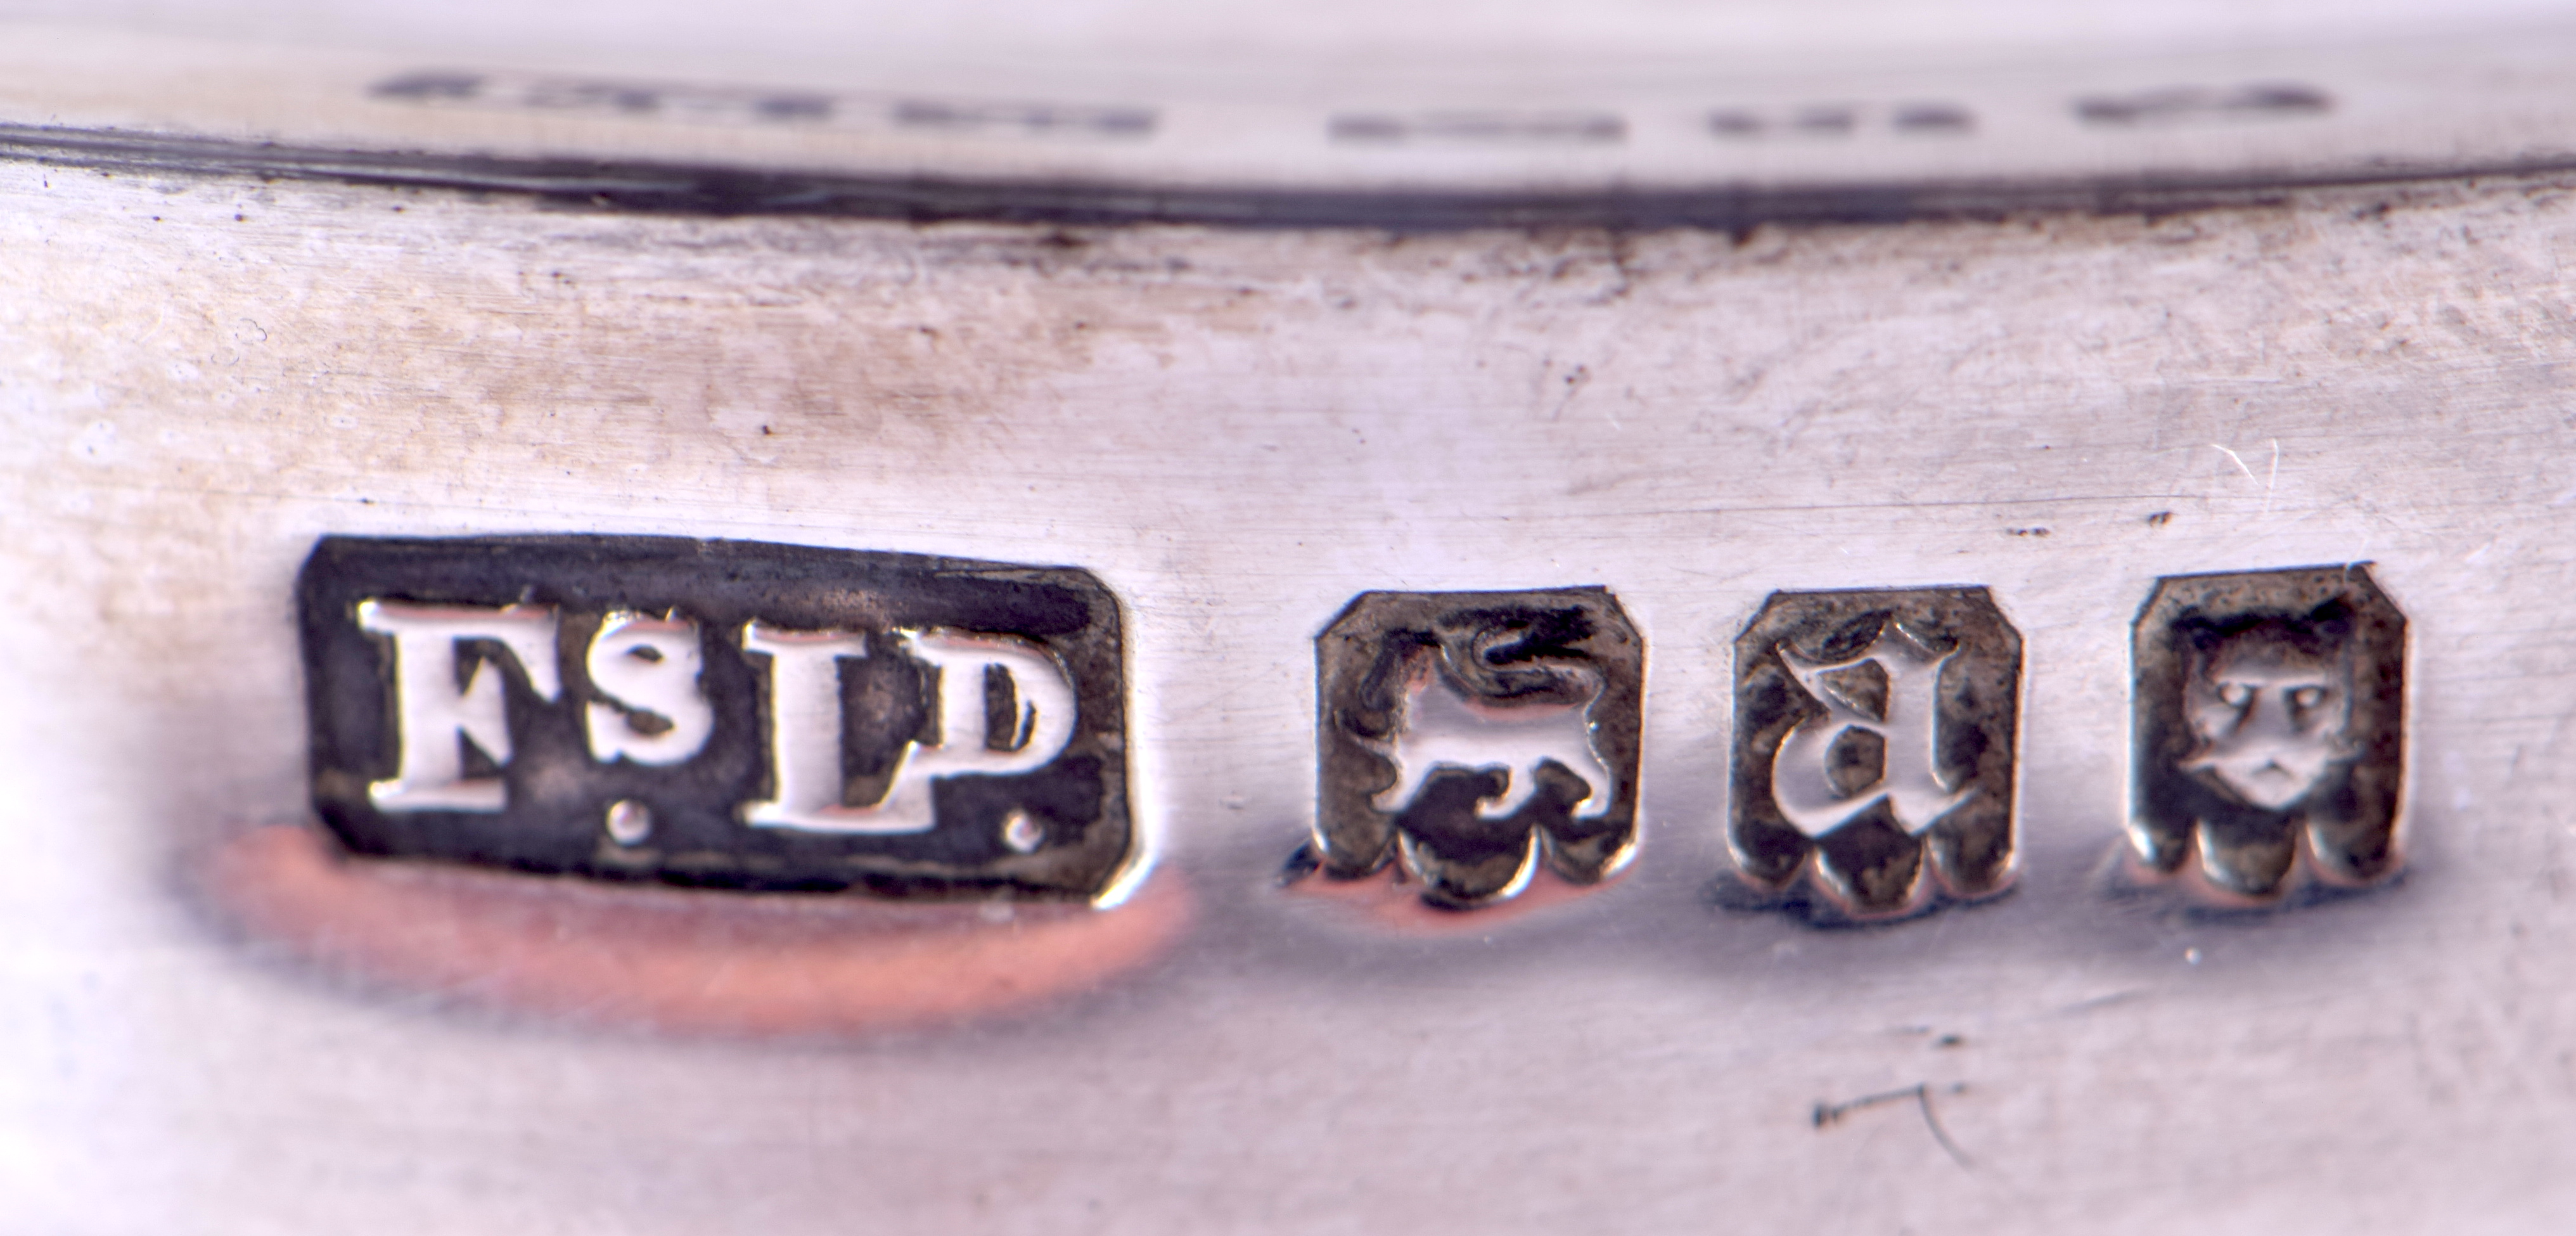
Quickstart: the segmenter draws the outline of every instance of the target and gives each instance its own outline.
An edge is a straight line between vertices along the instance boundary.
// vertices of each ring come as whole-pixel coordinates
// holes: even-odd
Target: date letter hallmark
[[[2204,898],[2229,907],[2277,904],[2302,888],[2352,888],[2383,880],[2398,871],[2403,741],[2405,619],[2357,565],[2176,577],[2160,580],[2134,630],[2134,754],[2130,839],[2135,870],[2154,879],[2178,875]]]
[[[1463,909],[1515,898],[1544,868],[1574,885],[1594,885],[1623,866],[1634,850],[1643,664],[1643,642],[1606,589],[1584,588],[1512,593],[1366,593],[1355,600],[1319,638],[1319,811],[1309,855],[1329,879],[1357,880],[1398,864],[1433,906]]]
[[[527,537],[443,541],[325,538],[298,584],[311,705],[315,803],[324,822],[355,853],[477,863],[526,871],[743,889],[863,890],[904,898],[1003,893],[1069,899],[1098,896],[1122,875],[1130,853],[1119,614],[1114,600],[1083,571],[757,544],[626,537]]]
[[[1969,901],[2007,889],[2014,870],[2014,799],[2021,640],[1982,588],[1773,594],[1738,640],[1730,840],[1740,876],[1774,903],[1824,921],[1874,920],[1916,912],[1943,898]]]

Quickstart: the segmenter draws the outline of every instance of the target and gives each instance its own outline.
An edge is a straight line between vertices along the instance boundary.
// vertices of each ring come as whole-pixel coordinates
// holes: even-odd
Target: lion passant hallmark
[[[1486,593],[1364,593],[1317,638],[1319,791],[1313,855],[1327,878],[1356,879],[1398,864],[1434,905],[1460,909],[1514,898],[1543,868],[1576,885],[1595,884],[1629,861],[1635,845],[1644,661],[1643,640],[1606,588]]]

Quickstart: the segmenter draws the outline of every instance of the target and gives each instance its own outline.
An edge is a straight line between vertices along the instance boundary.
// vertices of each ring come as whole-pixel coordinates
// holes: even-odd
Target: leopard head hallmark
[[[2199,749],[2179,766],[2186,772],[2204,773],[2246,804],[2278,813],[2306,799],[2333,771],[2359,753],[2350,740],[2350,667],[2336,649],[2318,648],[2319,627],[2333,622],[2265,615],[2241,621],[2232,635],[2205,620],[2190,624],[2191,656],[2184,686],[2184,710]]]
[[[1736,712],[1729,839],[1740,878],[1762,897],[1825,922],[1883,920],[1923,909],[1940,899],[1975,900],[2005,891],[2014,871],[2014,805],[2021,641],[1982,587],[1773,594],[1736,642]]]
[[[2378,882],[2398,870],[2405,620],[2359,565],[2166,578],[2160,581],[2134,628],[2134,756],[2130,838],[2134,870],[2151,878],[2181,876],[2208,899],[2232,907],[2275,904],[2303,885],[2347,888]]]
[[[1643,644],[1610,593],[1592,588],[1509,593],[1363,594],[1318,638],[1320,806],[1309,856],[1328,879],[1356,880],[1398,864],[1433,906],[1462,909],[1516,898],[1544,868],[1571,885],[1593,885],[1622,867],[1634,849]]]

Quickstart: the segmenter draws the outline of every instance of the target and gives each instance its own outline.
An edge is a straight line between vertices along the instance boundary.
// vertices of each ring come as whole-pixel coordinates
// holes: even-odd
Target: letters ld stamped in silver
[[[1318,638],[1320,799],[1311,856],[1329,878],[1359,879],[1399,862],[1432,905],[1464,908],[1506,900],[1522,892],[1542,865],[1575,885],[1596,883],[1625,864],[1635,845],[1644,642],[1607,589],[1574,588],[1520,593],[1362,593]]]
[[[1781,904],[1825,920],[1886,918],[1922,909],[1938,898],[1976,899],[2004,891],[2014,871],[2015,779],[2022,641],[1982,587],[1773,594],[1735,643],[1736,714],[1733,752],[1730,841],[1742,878]]]
[[[905,555],[676,538],[565,536],[437,540],[324,538],[299,577],[300,620],[308,670],[314,800],[325,823],[355,853],[440,859],[541,872],[743,889],[864,890],[897,898],[987,893],[1088,898],[1114,881],[1130,853],[1120,616],[1113,597],[1087,572]]]
[[[2135,762],[2130,837],[2137,866],[2153,876],[2180,876],[2211,900],[2230,905],[2274,905],[2302,888],[2350,888],[2383,880],[2399,870],[2398,825],[2402,798],[2405,620],[2360,565],[2163,578],[2143,608],[2133,634]]]

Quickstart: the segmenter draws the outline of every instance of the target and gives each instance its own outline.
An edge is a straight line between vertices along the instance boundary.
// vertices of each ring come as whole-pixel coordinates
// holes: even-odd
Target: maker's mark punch
[[[1099,894],[1117,876],[1130,851],[1119,618],[1114,600],[1083,571],[744,543],[620,537],[527,537],[443,541],[325,538],[299,581],[308,666],[315,798],[322,817],[352,850],[553,872],[743,888],[867,888],[898,896],[1003,889],[1057,897]]]
[[[1578,885],[1598,881],[1626,861],[1634,842],[1643,658],[1642,641],[1607,591],[1592,588],[1509,593],[1364,593],[1318,638],[1320,791],[1314,849],[1327,876],[1356,879],[1399,861],[1434,904],[1460,908],[1505,899],[1521,891],[1542,865]]]

